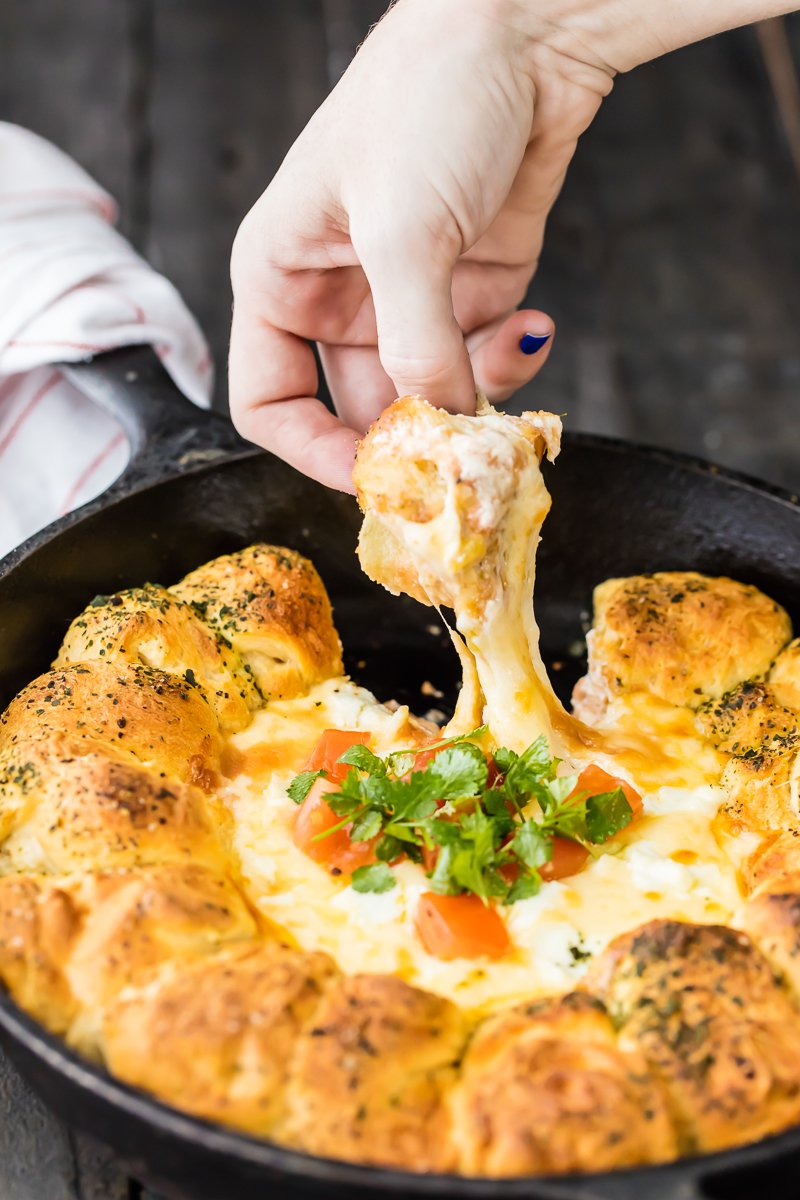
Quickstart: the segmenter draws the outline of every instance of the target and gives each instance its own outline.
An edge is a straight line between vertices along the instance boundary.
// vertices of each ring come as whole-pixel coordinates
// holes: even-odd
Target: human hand
[[[297,140],[276,176],[240,227],[232,257],[234,308],[230,363],[231,413],[240,432],[328,485],[351,491],[350,474],[357,438],[397,394],[415,393],[452,410],[473,411],[476,384],[494,401],[502,400],[531,378],[547,359],[550,339],[531,357],[519,350],[523,333],[552,334],[552,321],[541,312],[515,312],[538,261],[546,219],[577,143],[619,70],[724,25],[780,8],[782,0],[643,0],[633,10],[625,0],[400,0],[366,41],[343,78]],[[315,399],[318,382],[311,342],[316,340],[339,418]]]
[[[557,78],[555,61],[546,86],[532,75],[527,34],[512,19],[513,7],[456,0],[401,0],[366,41],[345,76],[299,138],[270,186],[244,221],[234,248],[232,270],[235,300],[230,366],[232,415],[240,431],[326,484],[348,490],[355,440],[397,394],[413,392],[454,410],[472,411],[476,384],[494,401],[502,400],[533,376],[548,356],[549,342],[532,356],[519,350],[523,334],[550,335],[553,323],[540,312],[515,312],[537,263],[546,218],[579,135],[612,82],[603,69],[585,71],[582,79]],[[317,341],[340,421],[316,399],[316,368],[308,341]]]

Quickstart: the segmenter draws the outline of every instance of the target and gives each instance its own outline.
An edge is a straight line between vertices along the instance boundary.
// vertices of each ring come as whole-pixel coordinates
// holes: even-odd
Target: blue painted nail
[[[525,333],[520,340],[519,347],[523,354],[531,356],[535,354],[549,341],[551,334],[538,335],[531,333]]]

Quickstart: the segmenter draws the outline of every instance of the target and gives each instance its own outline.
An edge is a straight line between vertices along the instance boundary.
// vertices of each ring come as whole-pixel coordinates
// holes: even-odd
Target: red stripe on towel
[[[68,494],[60,511],[60,515],[64,515],[72,509],[81,491],[101,465],[124,439],[124,434],[119,430],[106,445],[87,466],[73,485]]]
[[[61,377],[60,372],[54,372],[40,387],[23,407],[0,442],[0,457],[9,448],[24,425],[44,397]]]

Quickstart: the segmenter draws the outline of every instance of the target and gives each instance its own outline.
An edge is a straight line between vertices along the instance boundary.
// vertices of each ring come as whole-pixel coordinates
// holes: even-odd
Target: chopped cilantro
[[[384,762],[364,745],[356,744],[347,749],[339,758],[338,762],[355,767],[371,775],[384,776],[387,772],[387,768]]]
[[[525,865],[534,870],[548,862],[552,856],[552,838],[547,835],[543,826],[533,819],[527,819],[520,824],[513,838],[512,847],[516,855]]]
[[[354,821],[349,832],[350,839],[354,842],[365,842],[376,836],[381,830],[382,824],[380,814],[375,809],[370,809]]]
[[[528,899],[538,894],[541,886],[541,878],[535,871],[525,875],[518,876],[503,899],[503,904],[508,905],[515,903],[520,900]]]
[[[396,886],[396,881],[389,867],[384,863],[379,863],[372,865],[359,867],[352,874],[351,885],[354,891],[364,893],[385,893]]]
[[[430,763],[425,772],[415,773],[427,777],[429,791],[434,791],[437,799],[457,799],[464,796],[475,796],[481,793],[487,781],[488,767],[485,757],[479,748],[471,743],[466,742],[449,746],[441,750]]]
[[[586,801],[586,824],[587,840],[596,844],[603,844],[628,824],[632,818],[632,809],[621,787],[613,791],[588,797]]]
[[[487,755],[475,741],[487,732],[484,728],[425,747],[424,767],[414,768],[420,750],[400,751],[381,759],[364,745],[352,745],[337,761],[350,768],[339,786],[326,795],[326,802],[339,821],[313,838],[317,842],[345,828],[352,842],[375,841],[375,863],[355,870],[351,884],[357,892],[383,892],[395,886],[390,864],[402,856],[433,866],[427,873],[432,891],[450,895],[469,893],[508,905],[537,894],[542,883],[540,869],[551,860],[556,835],[593,847],[607,842],[630,822],[633,813],[622,788],[595,795],[576,791],[576,775],[558,775],[559,760],[551,756],[545,737],[540,737],[521,754],[502,747]],[[288,789],[291,799],[300,804],[323,771],[307,771],[297,776]]]
[[[301,804],[306,798],[313,784],[316,779],[326,774],[323,770],[304,771],[294,778],[287,789],[289,797],[295,804]]]

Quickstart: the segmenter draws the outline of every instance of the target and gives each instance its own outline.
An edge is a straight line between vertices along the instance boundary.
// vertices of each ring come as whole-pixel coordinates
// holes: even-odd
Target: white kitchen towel
[[[152,344],[178,387],[196,404],[208,406],[213,382],[211,360],[202,333],[174,287],[139,257],[113,226],[118,212],[114,200],[62,151],[32,132],[0,121],[0,555],[55,518],[99,494],[119,475],[127,460],[127,441],[113,418],[84,397],[64,379],[56,364],[82,359],[110,348],[142,343]]]

